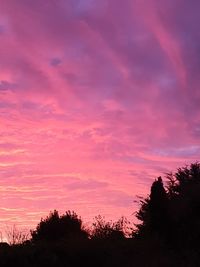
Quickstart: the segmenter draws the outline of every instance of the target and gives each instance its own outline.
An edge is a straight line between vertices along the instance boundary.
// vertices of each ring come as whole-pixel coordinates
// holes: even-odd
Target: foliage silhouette
[[[180,246],[193,247],[197,248],[199,243],[200,237],[200,174],[200,164],[197,162],[187,166],[179,169],[176,173],[168,175],[168,183],[167,188],[169,193],[170,213],[171,226],[172,238],[174,243],[179,243]]]
[[[44,219],[41,219],[40,223],[37,225],[36,230],[32,231],[31,230],[32,242],[44,241],[51,242],[53,242],[74,238],[85,238],[89,237],[87,231],[83,229],[82,221],[74,211],[68,211],[63,215],[60,216],[57,210],[54,210],[54,212],[50,212],[49,216]]]
[[[187,249],[193,247],[197,248],[200,238],[200,168],[200,164],[197,162],[179,169],[174,173],[169,173],[166,177],[168,181],[165,189],[162,182],[162,178],[160,177],[152,184],[150,196],[140,201],[140,208],[136,215],[136,217],[142,222],[136,226],[137,228],[134,236],[141,237],[154,235],[162,241],[163,237],[166,243],[180,248],[185,246]]]
[[[150,196],[145,199],[140,201],[141,205],[140,209],[136,214],[137,219],[138,219],[143,222],[142,223],[137,225],[137,234],[146,234],[151,233],[158,232],[163,235],[167,226],[168,218],[168,200],[166,190],[165,190],[163,185],[162,178],[158,176],[158,179],[154,181],[151,187],[151,191]]]
[[[61,215],[55,210],[48,215],[45,219],[41,219],[35,230],[31,232],[31,238],[30,242],[9,245],[5,243],[0,244],[0,266],[4,267],[11,266],[24,266],[28,267],[43,266],[69,266],[78,267],[82,266],[93,267],[109,267],[113,266],[118,267],[122,266],[127,267],[134,266],[141,267],[145,266],[152,267],[156,266],[169,267],[181,266],[186,267],[191,267],[200,266],[200,164],[197,162],[179,169],[174,173],[167,173],[165,187],[161,177],[158,177],[152,184],[149,196],[140,201],[140,207],[135,216],[141,221],[137,226],[133,236],[131,238],[127,238],[126,230],[130,227],[124,217],[115,222],[110,221],[106,222],[102,216],[97,216],[90,231],[86,231],[84,227],[81,219],[75,212],[67,211],[65,214]]]
[[[108,239],[117,240],[123,238],[125,238],[125,235],[128,234],[128,226],[126,226],[130,223],[124,217],[120,218],[117,222],[109,221],[106,222],[104,218],[100,215],[99,215],[95,217],[95,222],[94,220],[93,227],[91,233],[91,238],[96,239]]]

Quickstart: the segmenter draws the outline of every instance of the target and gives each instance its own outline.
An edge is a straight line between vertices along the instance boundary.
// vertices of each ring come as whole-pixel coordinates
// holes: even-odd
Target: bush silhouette
[[[93,224],[93,228],[91,233],[91,237],[94,239],[116,239],[114,240],[125,238],[125,236],[124,229],[123,229],[126,222],[126,221],[123,217],[116,222],[108,221],[106,222],[104,218],[100,215],[95,217],[95,220]]]
[[[40,223],[37,225],[36,230],[32,231],[31,230],[32,242],[44,241],[51,242],[53,242],[74,238],[86,238],[88,237],[88,233],[83,229],[82,221],[75,212],[68,211],[63,215],[60,216],[57,210],[54,210],[54,212],[50,212],[49,216],[44,219],[41,219]]]

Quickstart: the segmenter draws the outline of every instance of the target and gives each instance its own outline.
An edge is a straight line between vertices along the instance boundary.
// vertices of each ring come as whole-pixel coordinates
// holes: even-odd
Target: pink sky
[[[41,217],[47,216],[50,210],[57,209],[62,212],[69,209],[74,210],[86,221],[90,221],[95,215],[102,214],[108,219],[116,219],[123,215],[134,219],[133,213],[138,207],[134,202],[136,195],[146,195],[149,191],[152,181],[158,176],[199,159],[200,151],[200,109],[199,72],[200,68],[199,53],[200,44],[199,27],[200,19],[199,15],[200,1],[167,0],[48,0],[0,0],[0,226],[2,230],[7,224],[30,228],[35,227]]]

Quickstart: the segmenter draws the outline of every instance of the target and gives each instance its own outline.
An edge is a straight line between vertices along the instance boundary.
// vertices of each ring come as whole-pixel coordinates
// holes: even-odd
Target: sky
[[[195,0],[90,0],[0,0],[0,230],[9,225],[31,228],[36,226],[41,217],[47,216],[50,210],[57,209],[62,213],[68,210],[74,210],[86,221],[91,221],[98,213],[113,221],[123,215],[134,220],[134,212],[138,209],[137,196],[146,196],[155,178],[192,162],[198,161],[200,157],[200,92],[199,88],[200,52],[199,16],[200,2]]]

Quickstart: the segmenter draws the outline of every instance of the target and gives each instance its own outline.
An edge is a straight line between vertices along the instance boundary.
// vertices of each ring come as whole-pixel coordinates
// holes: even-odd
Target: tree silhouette
[[[168,192],[170,192],[170,212],[174,239],[173,240],[174,243],[179,241],[180,245],[190,246],[195,246],[199,243],[200,235],[200,228],[199,230],[200,222],[200,164],[197,162],[188,166],[178,169],[176,173],[172,174],[169,180],[168,185]]]
[[[159,178],[152,184],[150,198],[149,203],[150,223],[150,228],[153,230],[159,231],[163,231],[166,225],[167,217],[167,207],[168,203],[167,194],[165,190],[163,184],[162,179],[161,177],[157,177]]]
[[[158,179],[154,181],[151,187],[151,189],[150,196],[140,202],[141,206],[139,210],[136,214],[136,216],[141,222],[141,223],[137,225],[137,229],[136,233],[140,235],[143,234],[155,233],[155,232],[164,234],[165,230],[166,230],[166,226],[168,219],[168,201],[167,194],[165,190],[163,185],[162,178],[158,176]]]
[[[93,224],[93,228],[91,232],[91,238],[94,239],[108,239],[115,240],[125,238],[125,231],[126,231],[128,227],[127,228],[128,221],[123,217],[119,219],[119,220],[115,222],[109,221],[106,222],[104,218],[100,215],[95,217],[95,220]]]
[[[54,210],[54,212],[50,212],[49,216],[46,217],[46,219],[41,219],[40,223],[37,225],[36,230],[32,231],[31,230],[32,242],[44,241],[51,242],[53,242],[74,238],[86,238],[88,237],[88,233],[84,230],[82,225],[82,221],[75,212],[68,211],[63,215],[60,216],[57,210]]]
[[[167,174],[168,183],[165,190],[161,177],[154,181],[151,187],[151,191],[149,197],[140,201],[140,208],[136,215],[136,216],[141,222],[137,227],[135,235],[141,237],[146,235],[147,236],[155,235],[166,242],[182,249],[183,245],[187,248],[198,247],[200,236],[200,163],[194,163],[189,166],[178,168],[177,172]]]
[[[4,243],[0,243],[0,266],[67,266],[128,266],[169,266],[173,267],[180,266],[187,266],[194,267],[199,266],[200,258],[200,163],[194,163],[189,166],[180,168],[174,173],[167,174],[166,179],[166,186],[163,185],[162,177],[158,177],[152,184],[150,192],[148,196],[140,201],[140,208],[136,215],[141,222],[137,227],[135,236],[139,238],[128,238],[126,233],[127,221],[123,217],[119,220],[115,222],[111,221],[106,221],[100,215],[96,217],[93,226],[90,230],[90,235],[85,231],[80,218],[75,212],[67,211],[65,214],[61,215],[55,210],[48,215],[45,219],[41,219],[35,230],[31,232],[32,239],[27,242],[15,242],[11,245]]]

